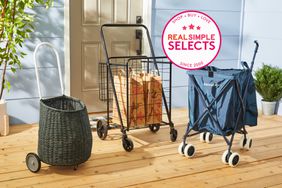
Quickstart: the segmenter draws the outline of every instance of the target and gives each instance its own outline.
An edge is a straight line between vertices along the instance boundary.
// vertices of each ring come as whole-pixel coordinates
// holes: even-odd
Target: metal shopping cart
[[[132,140],[128,138],[127,133],[130,129],[134,129],[148,127],[154,134],[158,131],[162,125],[169,125],[170,129],[170,139],[174,142],[177,138],[177,132],[171,119],[171,97],[172,63],[165,57],[156,57],[153,48],[149,32],[146,26],[139,24],[104,24],[101,28],[101,37],[106,59],[106,63],[100,63],[99,66],[101,82],[100,83],[100,100],[107,101],[107,116],[103,121],[103,118],[96,118],[97,122],[97,133],[100,139],[104,140],[107,136],[108,130],[113,124],[120,127],[122,134],[122,144],[124,149],[129,152],[133,149],[134,146]],[[147,38],[150,50],[150,56],[145,56],[141,55],[135,56],[124,56],[110,57],[107,45],[105,30],[110,29],[111,28],[117,29],[120,28],[133,29],[138,28],[138,32],[141,30],[146,33]],[[143,41],[140,41],[139,45],[142,48]],[[152,114],[148,114],[151,109]]]
[[[189,158],[194,156],[195,152],[195,148],[192,144],[187,142],[187,137],[200,133],[200,140],[209,143],[211,142],[214,134],[223,136],[229,148],[222,154],[222,162],[233,167],[239,163],[239,153],[231,151],[234,136],[237,132],[243,135],[240,141],[240,147],[249,150],[252,145],[252,138],[247,136],[246,125],[253,126],[257,126],[257,109],[255,87],[252,72],[256,55],[259,45],[257,41],[255,41],[255,48],[253,57],[250,68],[246,62],[241,62],[243,69],[221,69],[210,66],[200,70],[190,71],[186,72],[189,76],[188,96],[189,106],[189,122],[183,138],[183,142],[179,145],[178,150],[179,154],[184,155]],[[193,129],[196,133],[190,133]],[[227,137],[231,136],[229,140]]]

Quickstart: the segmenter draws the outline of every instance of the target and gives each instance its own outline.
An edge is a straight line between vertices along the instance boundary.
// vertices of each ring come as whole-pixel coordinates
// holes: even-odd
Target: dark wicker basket
[[[80,100],[65,96],[54,97],[56,98],[42,99],[40,101],[40,111],[38,153],[41,161],[50,165],[67,166],[77,165],[82,163],[88,160],[91,154],[92,144],[92,134],[89,121],[86,107]]]

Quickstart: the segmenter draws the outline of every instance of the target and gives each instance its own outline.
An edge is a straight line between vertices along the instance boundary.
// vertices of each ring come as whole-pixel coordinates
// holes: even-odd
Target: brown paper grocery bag
[[[142,78],[137,74],[132,73],[134,72],[130,72],[128,80],[129,81],[128,88],[128,99],[129,109],[127,109],[126,81],[126,77],[125,76],[124,71],[119,71],[118,75],[114,76],[114,84],[116,91],[117,96],[119,105],[121,111],[121,115],[124,127],[125,126],[136,127],[140,127],[145,125],[145,114],[144,95]],[[114,98],[113,103],[113,123],[115,123],[120,124],[120,122],[116,105]],[[128,119],[128,123],[127,120],[127,113],[129,114]]]
[[[161,77],[148,73],[142,73],[141,75],[143,82],[144,93],[145,107],[146,119],[146,123],[147,125],[152,124],[157,124],[161,123],[162,119],[162,84]]]
[[[125,102],[124,99],[126,100],[126,97],[122,96],[127,94],[126,93],[126,80],[124,76],[122,76],[123,74],[120,69],[117,76],[116,74],[114,77],[114,85],[116,92],[117,97],[122,121],[123,121],[123,125],[126,126],[126,101]],[[113,95],[113,112],[112,119],[113,123],[120,124],[121,124],[118,112],[118,109],[116,104],[116,100],[114,94]]]

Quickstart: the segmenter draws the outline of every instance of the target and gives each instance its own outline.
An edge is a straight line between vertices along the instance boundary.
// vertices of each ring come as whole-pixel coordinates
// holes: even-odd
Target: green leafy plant
[[[268,102],[280,100],[282,97],[282,69],[277,67],[269,66],[271,65],[266,65],[264,64],[262,68],[257,70],[255,73],[255,85],[258,92],[263,98],[264,101],[270,101]]]
[[[33,25],[34,17],[36,15],[27,12],[28,9],[32,9],[37,4],[43,5],[47,8],[52,5],[53,0],[0,0],[0,61],[0,65],[2,69],[2,73],[0,83],[1,90],[0,91],[0,100],[3,96],[3,92],[5,88],[9,90],[11,86],[9,82],[6,78],[6,74],[8,70],[14,73],[19,69],[23,67],[20,60],[26,55],[22,50],[22,46],[25,40],[34,29]]]

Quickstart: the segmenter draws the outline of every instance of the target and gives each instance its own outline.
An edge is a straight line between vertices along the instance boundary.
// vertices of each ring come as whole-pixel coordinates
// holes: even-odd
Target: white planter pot
[[[282,100],[280,100],[279,102],[278,100],[277,109],[277,115],[282,116]]]
[[[277,101],[270,102],[266,101],[262,101],[264,100],[260,101],[262,102],[262,111],[263,115],[272,115],[274,114],[277,102]]]
[[[9,131],[9,118],[7,114],[7,104],[5,100],[0,100],[0,134],[1,136],[5,136],[8,135]]]

